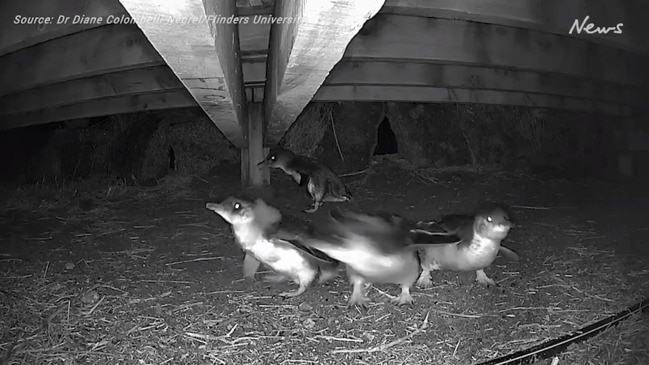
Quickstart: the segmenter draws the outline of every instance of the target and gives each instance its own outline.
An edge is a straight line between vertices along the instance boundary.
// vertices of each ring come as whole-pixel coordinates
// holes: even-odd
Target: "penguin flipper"
[[[519,255],[514,252],[514,251],[503,246],[500,246],[500,248],[499,252],[505,259],[516,262],[520,260],[520,259]]]

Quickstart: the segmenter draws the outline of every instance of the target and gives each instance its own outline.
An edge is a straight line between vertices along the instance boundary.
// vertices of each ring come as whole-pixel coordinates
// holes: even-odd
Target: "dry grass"
[[[525,214],[542,214],[546,218],[527,223],[508,237],[507,244],[517,249],[524,259],[518,264],[498,262],[486,271],[499,282],[499,288],[484,288],[474,283],[473,274],[439,273],[434,276],[435,288],[414,290],[415,307],[397,307],[387,302],[398,290],[392,285],[369,286],[369,295],[375,300],[366,311],[344,306],[351,289],[342,276],[328,285],[311,287],[303,296],[287,301],[274,296],[281,290],[275,285],[240,281],[240,255],[233,246],[229,228],[203,208],[209,194],[195,186],[198,179],[171,177],[150,188],[101,180],[51,189],[43,186],[20,189],[8,200],[10,211],[0,217],[0,228],[11,234],[3,242],[0,260],[0,351],[4,364],[270,364],[455,364],[476,363],[524,349],[568,333],[620,311],[649,293],[649,272],[644,261],[616,253],[616,242],[630,239],[579,215],[569,215],[558,209],[526,209]],[[558,364],[647,363],[647,318],[639,316],[559,355]],[[360,206],[376,208],[380,199],[387,208],[427,203],[419,195],[413,200],[375,182],[388,179],[379,165],[370,175]],[[439,195],[443,186],[400,172],[397,183],[405,187],[404,180],[412,179]],[[47,223],[37,230],[29,225],[35,222]],[[91,199],[92,205],[81,207],[82,199]],[[522,206],[541,206],[514,199]]]
[[[426,184],[450,185],[468,179],[473,179],[484,185],[491,184],[505,178],[514,178],[532,180],[537,180],[533,175],[517,170],[504,170],[497,166],[482,165],[478,164],[459,166],[420,168],[415,167],[412,163],[396,154],[392,155],[374,156],[370,169],[379,167],[395,166],[400,169],[407,172],[413,177]]]
[[[299,117],[300,122],[293,124],[278,144],[292,151],[297,154],[311,157],[324,136],[327,129],[332,128],[333,118],[333,109],[334,103],[310,103],[304,110]]]
[[[584,365],[607,364],[611,365],[646,364],[649,354],[649,320],[646,314],[637,314],[615,327],[608,329],[597,336],[582,343],[572,345],[563,353],[552,358],[538,363],[535,365],[554,365],[573,364]]]
[[[5,194],[10,194],[2,200],[6,200],[6,209],[11,210],[34,213],[48,213],[63,209],[68,210],[72,209],[89,210],[98,209],[115,202],[121,202],[125,200],[147,200],[156,199],[164,196],[165,200],[172,201],[190,198],[192,194],[191,185],[196,176],[168,175],[157,181],[156,185],[149,187],[138,186],[136,181],[131,181],[101,178],[92,180],[53,185],[43,184],[36,184],[20,187],[13,191]]]

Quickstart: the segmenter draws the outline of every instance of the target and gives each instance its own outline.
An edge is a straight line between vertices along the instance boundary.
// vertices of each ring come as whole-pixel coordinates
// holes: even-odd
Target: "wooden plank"
[[[241,176],[243,185],[259,187],[260,186],[269,185],[270,181],[269,167],[261,169],[256,164],[263,160],[268,152],[268,149],[263,147],[263,111],[261,103],[250,103],[248,106],[248,145],[242,152],[241,156],[242,160],[242,172],[245,174]]]
[[[596,42],[618,48],[645,54],[649,54],[649,44],[643,41],[649,38],[649,23],[637,18],[646,12],[633,10],[642,8],[642,3],[635,0],[616,3],[610,2],[595,2],[588,0],[576,0],[568,2],[556,0],[466,0],[462,1],[448,0],[387,0],[378,14],[393,14],[465,20],[523,28]],[[242,52],[254,51],[258,52],[268,49],[268,25],[256,23],[253,15],[239,25]],[[623,34],[610,34],[604,35],[569,32],[576,18],[583,20],[583,14],[590,14],[589,20],[601,25],[610,24],[617,25],[617,19],[623,19]]]
[[[569,77],[554,73],[544,73],[462,65],[450,65],[418,63],[366,62],[343,61],[336,65],[323,84],[327,85],[426,86],[474,89],[486,89],[528,92],[606,101],[623,104],[642,106],[648,104],[645,95],[649,94],[649,90],[630,86]]]
[[[248,156],[248,152],[247,148],[243,148],[241,149],[240,150],[240,163],[241,161],[240,170],[240,177],[243,188],[247,186],[250,179],[249,177],[250,163]]]
[[[33,1],[5,0],[0,3],[0,56],[27,47],[71,34],[106,25],[106,23],[112,20],[111,16],[119,18],[127,13],[118,1],[96,0],[63,0]],[[42,17],[49,18],[50,24],[34,23],[34,17]],[[98,22],[101,17],[102,22]]]
[[[128,95],[178,89],[184,87],[167,65],[123,71],[67,81],[4,96],[0,100],[0,115],[32,111],[66,105],[70,105],[90,100],[123,95]]]
[[[269,41],[271,25],[270,20],[272,15],[251,15],[247,16],[240,16],[241,22],[239,26],[240,46],[243,53],[250,52],[262,52],[266,53],[269,47]]]
[[[267,128],[267,143],[272,144],[277,142],[311,99],[335,64],[339,62],[349,42],[357,33],[366,21],[374,16],[383,5],[384,0],[317,0],[299,1],[277,0],[275,16],[290,20],[290,23],[274,23],[271,28],[267,78],[264,107],[268,123]]]
[[[119,0],[136,21],[140,29],[211,119],[231,142],[240,148],[246,142],[241,128],[246,119],[245,102],[238,41],[238,30],[236,25],[216,20],[222,17],[226,19],[235,13],[235,0],[189,0],[170,2],[163,0]]]
[[[266,79],[266,63],[262,62],[244,62],[242,64],[244,81],[244,85],[255,85],[264,84]]]
[[[350,86],[322,86],[312,101],[349,101],[366,102],[387,101],[433,103],[449,102],[512,105],[546,108],[551,108],[603,113],[615,115],[629,115],[633,109],[617,104],[598,101],[549,95],[509,91],[462,89],[451,89],[436,87],[389,86],[352,85]]]
[[[290,19],[291,22],[284,24],[275,24],[271,25],[267,58],[267,64],[266,81],[264,91],[264,106],[263,104],[265,118],[264,133],[267,140],[266,144],[270,145],[275,143],[275,139],[279,142],[279,137],[274,135],[281,134],[282,125],[274,120],[278,119],[273,114],[280,92],[284,78],[299,31],[298,22],[304,22],[303,16],[305,12],[306,2],[302,1],[277,0],[273,15],[278,17]],[[273,125],[280,124],[275,126],[268,132],[268,123]],[[287,121],[284,123],[289,125],[293,122]],[[279,129],[276,134],[272,129]]]
[[[274,8],[272,2],[271,4],[267,4],[263,6],[257,7],[243,7],[237,6],[236,12],[238,16],[244,16],[265,15],[269,15],[273,13]]]
[[[530,29],[587,40],[643,54],[649,54],[649,46],[646,41],[649,37],[649,24],[644,19],[649,9],[645,0],[628,0],[616,2],[610,1],[572,0],[568,1],[560,0],[462,0],[387,0],[380,13],[464,20]],[[579,34],[575,29],[570,35],[570,30],[577,19],[580,26],[586,16],[590,16],[587,23],[593,23],[595,27],[615,27],[618,23],[622,23],[622,34],[617,34],[611,31],[606,34],[600,33],[589,34],[583,30]]]
[[[516,69],[553,72],[613,82],[639,85],[645,83],[647,78],[646,66],[648,59],[631,53],[577,39],[516,28],[463,21],[395,15],[379,14],[372,20],[371,31],[361,33],[352,40],[345,54],[345,59],[372,60],[395,60],[440,63],[451,63],[505,67]]]
[[[2,116],[2,120],[0,124],[0,130],[16,128],[27,126],[74,119],[143,111],[151,110],[177,108],[197,106],[195,101],[185,88],[155,93],[148,92],[143,94],[111,97],[83,102],[76,104],[57,107],[30,112],[7,115]]]
[[[249,153],[247,148],[242,148],[240,153],[241,155],[241,165],[240,175],[242,186],[246,188],[250,186],[250,163],[255,161],[251,161],[248,153]],[[262,182],[261,186],[266,186],[270,185],[270,170],[267,166],[259,172],[262,176]],[[264,158],[269,152],[270,148],[266,147],[262,148]]]
[[[211,34],[220,63],[225,66],[223,70],[226,82],[238,120],[240,130],[238,142],[234,145],[244,146],[247,133],[247,103],[244,85],[241,58],[241,54],[238,23],[233,22],[215,21],[208,22]],[[218,19],[233,19],[240,20],[236,15],[236,0],[203,0],[204,8],[206,15]],[[223,131],[223,123],[213,118]],[[218,108],[218,106],[212,106],[212,108]]]
[[[387,0],[378,14],[391,14],[464,20],[502,25],[534,30],[569,37],[573,37],[643,54],[649,54],[649,45],[645,40],[649,38],[649,24],[642,19],[649,9],[641,0],[626,0],[622,2],[600,2],[589,0],[573,0],[569,2],[562,0],[465,0],[461,1],[451,0]],[[248,15],[246,20],[240,24],[241,48],[243,52],[264,50],[268,48],[269,25],[263,24],[252,15]],[[597,26],[616,26],[619,22],[623,22],[622,35],[611,32],[607,34],[589,34],[585,31],[569,33],[576,19],[583,23],[585,14],[590,16],[586,24],[593,22]],[[271,15],[261,15],[266,18]]]
[[[420,64],[410,63],[343,61],[336,65],[315,96],[314,100],[324,96],[327,100],[335,101],[336,90],[347,90],[340,95],[343,100],[353,100],[353,95],[358,95],[363,100],[368,97],[363,92],[351,95],[349,90],[365,86],[371,87],[372,93],[384,87],[398,87],[404,94],[398,96],[400,101],[407,101],[406,96],[410,95],[409,88],[417,95],[419,87],[433,87],[437,89],[465,89],[515,91],[526,93],[552,95],[556,96],[607,102],[615,104],[641,107],[647,105],[646,93],[645,89],[610,83],[574,78],[559,74],[531,72],[494,68],[460,65]],[[255,100],[263,99],[263,91],[259,86],[249,87],[249,93],[254,95]],[[424,96],[420,101],[427,102],[440,102],[439,98],[428,99]],[[371,96],[369,100],[389,100],[383,97]],[[345,86],[345,88],[330,88],[333,86]]]
[[[262,85],[260,86],[256,86],[246,87],[246,94],[251,103],[262,102],[264,101],[264,86]]]
[[[163,61],[155,50],[149,43],[135,25],[127,26],[110,25],[60,38],[2,56],[0,62],[0,96],[32,88],[83,77],[129,69],[160,65]]]

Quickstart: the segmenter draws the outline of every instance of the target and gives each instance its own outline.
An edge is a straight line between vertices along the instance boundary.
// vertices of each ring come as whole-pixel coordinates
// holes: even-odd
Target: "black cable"
[[[530,364],[540,360],[547,359],[557,354],[562,352],[570,345],[583,341],[596,335],[605,330],[618,324],[636,313],[649,311],[649,298],[646,298],[638,303],[614,315],[587,326],[570,334],[546,342],[528,349],[523,350],[478,364],[479,365],[517,365]]]

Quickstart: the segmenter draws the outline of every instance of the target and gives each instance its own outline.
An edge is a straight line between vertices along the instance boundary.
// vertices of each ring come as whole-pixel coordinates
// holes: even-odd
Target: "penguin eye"
[[[233,208],[234,211],[237,211],[241,209],[241,204],[237,202],[238,203],[234,203]]]
[[[275,157],[274,155],[270,157],[270,160],[274,161],[276,159],[276,155]]]
[[[493,220],[491,216],[487,216],[486,221],[491,223]]]

